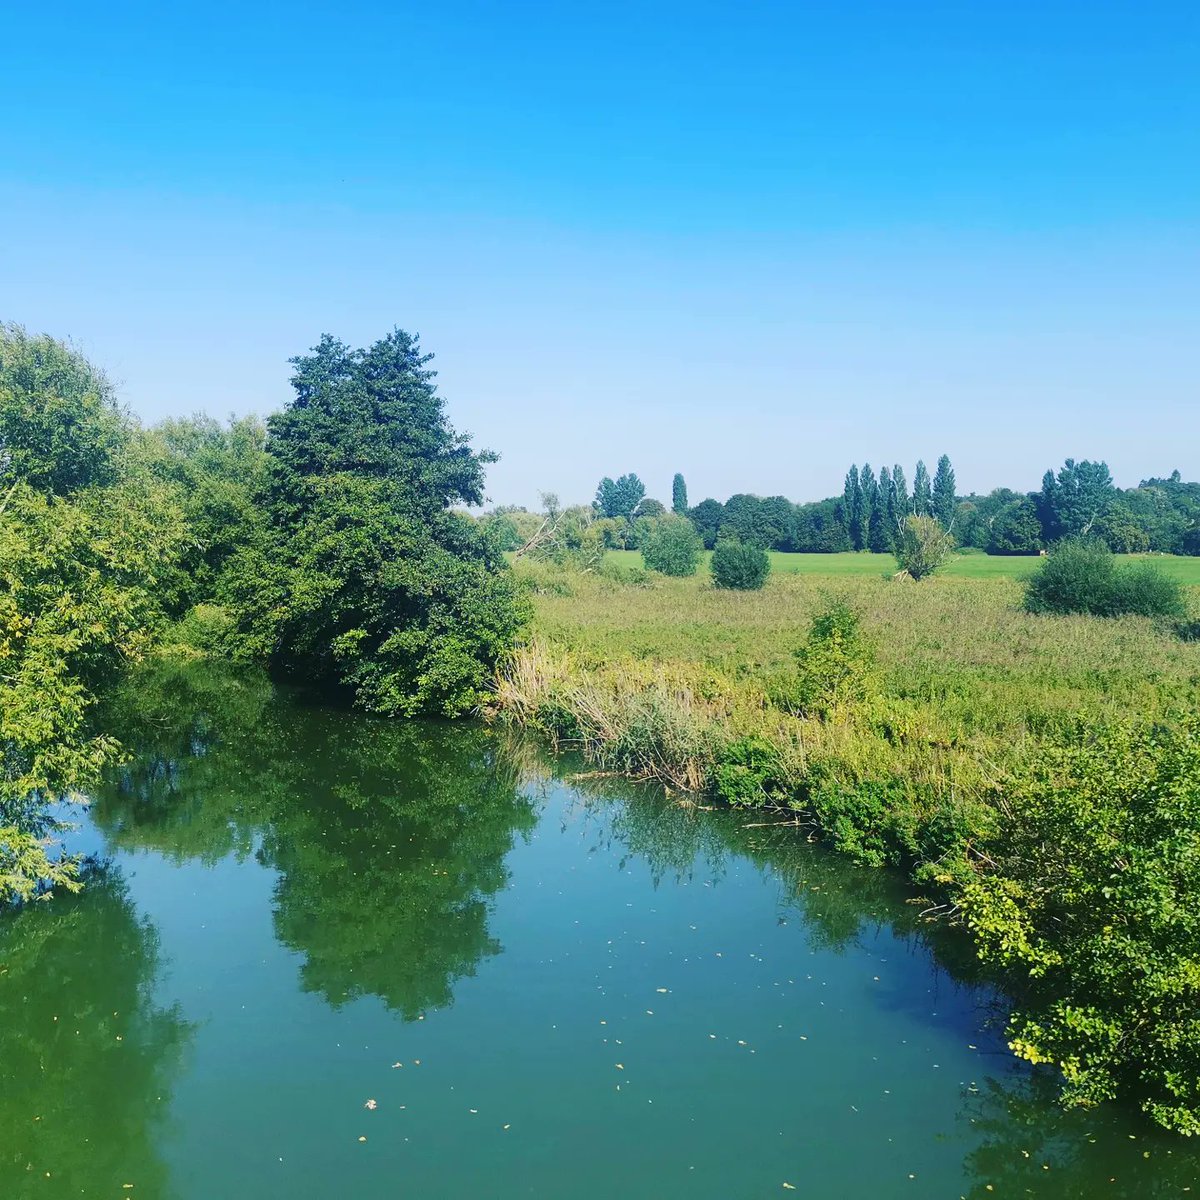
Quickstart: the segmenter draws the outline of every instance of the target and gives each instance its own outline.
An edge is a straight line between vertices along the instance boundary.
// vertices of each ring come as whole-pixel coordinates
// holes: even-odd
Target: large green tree
[[[627,473],[614,480],[605,476],[598,485],[593,506],[602,517],[632,520],[636,509],[645,496],[645,486],[635,473]]]
[[[928,471],[923,460],[918,460],[915,469],[912,502],[912,514],[920,516],[927,516],[932,515],[932,490]]]
[[[96,734],[88,724],[95,688],[140,654],[162,618],[160,595],[171,572],[183,534],[177,492],[152,471],[144,436],[119,409],[103,376],[71,347],[47,337],[32,337],[13,325],[0,327],[0,672],[4,685],[0,698],[0,902],[27,898],[47,884],[74,885],[75,865],[69,858],[53,857],[44,840],[57,826],[50,803],[91,781],[116,749],[112,740]]]
[[[268,420],[268,461],[259,498],[266,518],[262,530],[238,551],[227,572],[223,592],[235,615],[239,651],[311,679],[346,688],[361,707],[388,714],[459,713],[480,701],[498,657],[513,643],[525,613],[499,551],[471,519],[452,506],[482,502],[485,465],[496,456],[473,450],[467,437],[451,428],[418,339],[398,329],[366,349],[355,350],[326,334],[310,354],[293,359],[295,400]]]
[[[931,501],[933,514],[946,530],[953,524],[956,504],[956,484],[955,475],[949,457],[944,454],[939,457],[932,487]]]

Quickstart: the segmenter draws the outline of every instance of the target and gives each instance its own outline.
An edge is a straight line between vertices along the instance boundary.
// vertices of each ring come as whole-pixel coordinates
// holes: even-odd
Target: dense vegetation
[[[143,429],[119,407],[105,378],[68,345],[6,326],[0,330],[0,667],[6,683],[0,721],[0,902],[30,898],[51,885],[76,886],[77,863],[48,851],[54,801],[89,783],[120,748],[89,719],[96,690],[156,644],[171,642],[265,664],[342,691],[361,707],[388,714],[426,712],[454,715],[478,704],[524,620],[524,608],[497,545],[455,505],[480,503],[487,455],[476,452],[449,425],[417,340],[399,331],[358,352],[326,336],[310,355],[294,359],[294,401],[263,424],[250,418],[223,426],[204,417]]]

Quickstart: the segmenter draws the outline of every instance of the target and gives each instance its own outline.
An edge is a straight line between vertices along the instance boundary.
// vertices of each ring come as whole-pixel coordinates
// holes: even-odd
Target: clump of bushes
[[[1182,617],[1186,609],[1183,587],[1150,562],[1119,566],[1108,547],[1097,539],[1069,539],[1057,545],[1027,584],[1024,605],[1028,612],[1058,614],[1077,613],[1109,617],[1131,614],[1152,617]]]
[[[663,574],[678,577],[692,576],[697,572],[702,544],[701,540],[690,520],[676,516],[665,516],[653,520],[648,531],[641,544],[643,559],[648,567]]]
[[[741,590],[758,590],[763,587],[770,571],[770,561],[766,551],[758,546],[731,539],[718,540],[713,553],[711,567],[713,582],[719,588]]]
[[[953,552],[955,545],[954,537],[934,518],[920,515],[910,515],[904,522],[895,551],[901,574],[917,580],[932,574],[943,565]]]

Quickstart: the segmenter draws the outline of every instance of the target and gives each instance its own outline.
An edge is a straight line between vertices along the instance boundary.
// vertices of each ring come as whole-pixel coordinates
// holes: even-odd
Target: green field
[[[806,554],[769,552],[774,573],[825,576],[881,577],[896,572],[896,562],[891,555],[866,553]],[[1012,557],[979,554],[959,554],[943,570],[943,575],[966,579],[1020,579],[1030,574],[1041,561],[1040,556]],[[1200,557],[1184,557],[1165,555],[1117,555],[1118,561],[1151,561],[1172,577],[1188,585],[1200,586]],[[639,551],[609,551],[609,559],[638,567],[644,565]],[[704,555],[704,570],[710,555]]]

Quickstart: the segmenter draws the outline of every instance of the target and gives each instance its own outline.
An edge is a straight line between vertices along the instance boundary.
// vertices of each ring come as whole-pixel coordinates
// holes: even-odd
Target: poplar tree
[[[912,506],[914,514],[920,516],[930,516],[932,501],[931,487],[928,472],[922,459],[917,464],[914,478],[913,499]]]
[[[932,502],[933,514],[945,529],[949,529],[954,519],[956,496],[956,484],[955,475],[948,456],[944,454],[939,458],[932,489]]]
[[[906,477],[901,464],[895,464],[892,471],[892,486],[894,497],[894,523],[897,534],[905,518],[909,515],[910,501],[908,493]]]
[[[675,514],[686,517],[688,511],[687,490],[684,478],[681,473],[676,473],[673,480],[672,495],[672,509]]]
[[[859,472],[856,464],[852,465],[846,476],[843,497],[843,518],[853,546],[855,550],[862,550],[865,541],[866,529],[863,510],[863,496]]]

